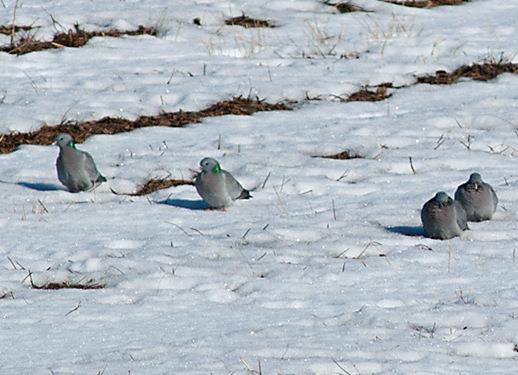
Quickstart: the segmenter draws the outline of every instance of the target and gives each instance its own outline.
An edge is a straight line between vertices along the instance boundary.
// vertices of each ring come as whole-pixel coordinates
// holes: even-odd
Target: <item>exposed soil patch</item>
[[[84,46],[91,38],[98,37],[116,37],[142,35],[150,35],[157,36],[156,28],[140,26],[135,30],[124,31],[113,29],[102,31],[94,31],[88,32],[81,29],[79,25],[75,25],[74,30],[70,30],[66,33],[59,33],[54,36],[52,41],[41,41],[37,40],[32,36],[25,37],[8,46],[0,47],[0,51],[20,55],[43,50],[69,47],[76,48]]]
[[[384,0],[385,2],[398,5],[417,8],[431,8],[439,6],[450,5],[448,6],[456,5],[460,5],[466,2],[468,2],[471,0]]]
[[[15,33],[21,31],[28,31],[32,29],[33,28],[32,26],[24,25],[0,25],[0,34],[9,35],[11,35],[14,31]]]
[[[242,16],[235,17],[225,20],[225,25],[235,25],[247,28],[273,28],[276,26],[267,20],[255,19],[249,17],[243,14]]]
[[[348,150],[335,154],[319,156],[312,156],[314,157],[330,159],[339,160],[359,159],[363,159],[364,157],[355,152]]]
[[[388,98],[393,95],[387,89],[393,86],[389,83],[390,84],[383,84],[376,86],[376,90],[371,90],[365,87],[358,91],[352,94],[347,97],[346,102],[365,101],[372,101],[370,102],[382,101]]]
[[[174,187],[184,185],[194,185],[194,182],[192,180],[174,179],[150,179],[143,185],[139,188],[137,192],[130,195],[136,196],[140,196],[149,194],[159,190],[166,189],[170,187]]]
[[[435,75],[430,75],[419,77],[417,79],[417,83],[437,84],[441,84],[443,85],[456,83],[459,79],[463,77],[481,81],[487,81],[496,78],[499,74],[506,73],[518,74],[518,64],[507,62],[497,61],[499,62],[490,61],[488,62],[478,63],[462,66],[450,73],[442,70],[436,71]]]
[[[227,115],[249,115],[261,111],[288,110],[292,109],[288,104],[280,102],[271,104],[261,100],[238,97],[216,103],[201,111],[183,111],[164,113],[152,116],[142,116],[134,120],[110,117],[105,117],[98,120],[79,122],[68,122],[53,126],[44,125],[37,131],[25,133],[11,133],[0,136],[0,153],[9,153],[15,151],[16,147],[23,144],[42,145],[49,145],[53,143],[57,134],[64,132],[71,134],[79,144],[92,135],[97,134],[113,134],[130,131],[139,128],[155,126],[183,127],[189,124],[202,122],[202,118]]]

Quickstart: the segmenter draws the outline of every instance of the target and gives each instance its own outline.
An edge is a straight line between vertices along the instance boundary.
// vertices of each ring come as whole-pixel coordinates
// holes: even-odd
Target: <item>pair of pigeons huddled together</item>
[[[472,173],[467,182],[459,186],[456,191],[453,199],[444,192],[439,192],[431,199],[424,204],[421,213],[421,218],[425,234],[428,237],[436,239],[449,239],[461,235],[463,231],[468,229],[467,221],[473,221],[478,222],[491,219],[496,209],[498,202],[498,198],[492,186],[483,181],[479,173]]]
[[[107,181],[105,177],[100,174],[91,155],[89,153],[77,149],[74,139],[68,133],[62,133],[57,135],[56,142],[60,149],[59,155],[56,162],[57,172],[59,181],[72,193],[83,191],[90,191],[94,189],[103,182]],[[247,199],[251,197],[249,191],[243,188],[239,182],[228,172],[222,169],[217,161],[212,158],[205,158],[200,161],[201,172],[196,175],[195,186],[200,196],[206,201],[210,208],[223,209],[231,205],[234,200],[241,199]]]

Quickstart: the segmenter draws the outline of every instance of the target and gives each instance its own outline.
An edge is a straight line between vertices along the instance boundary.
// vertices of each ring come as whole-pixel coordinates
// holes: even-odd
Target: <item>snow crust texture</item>
[[[163,112],[203,109],[216,102],[238,96],[293,102],[293,110],[208,118],[184,128],[152,127],[114,135],[95,135],[76,147],[89,152],[108,181],[92,192],[70,194],[58,182],[55,167],[57,146],[24,145],[12,153],[0,155],[0,373],[5,374],[457,374],[506,374],[516,367],[518,357],[517,242],[518,76],[504,73],[489,81],[462,79],[451,85],[414,84],[417,77],[443,70],[450,72],[462,65],[502,58],[516,64],[518,12],[515,1],[470,1],[458,6],[417,9],[371,0],[356,3],[371,12],[342,13],[318,0],[272,1],[145,0],[107,1],[24,0],[17,5],[15,24],[31,25],[37,39],[50,40],[56,31],[68,31],[77,23],[86,30],[135,29],[140,25],[157,27],[159,36],[97,37],[80,48],[61,48],[16,56],[0,52],[0,133],[26,132],[67,121],[97,120],[105,116],[131,118]],[[425,238],[420,223],[420,207],[439,190],[450,194],[474,172],[479,172],[498,194],[499,205],[492,220],[474,224],[459,238],[443,241]],[[253,199],[236,201],[227,211],[207,211],[192,185],[173,187],[140,197],[112,193],[132,193],[149,178],[189,179],[202,157],[214,157],[252,193]],[[344,102],[353,92],[391,82],[390,97],[379,102]],[[273,22],[275,28],[246,28],[224,24],[226,19],[242,15]],[[0,0],[0,26],[12,23],[14,0]],[[37,289],[48,283],[102,286],[98,289]],[[347,160],[322,158],[345,151],[361,157]],[[10,36],[0,34],[0,44],[9,44]]]

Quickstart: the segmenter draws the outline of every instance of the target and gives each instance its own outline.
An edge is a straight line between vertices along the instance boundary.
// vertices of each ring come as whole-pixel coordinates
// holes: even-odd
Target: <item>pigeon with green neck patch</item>
[[[463,206],[467,214],[468,221],[473,221],[477,222],[491,219],[497,207],[498,199],[496,194],[492,186],[483,181],[479,173],[472,173],[467,182],[459,186],[455,194],[455,199],[459,201]]]
[[[466,213],[461,204],[450,197],[444,192],[438,192],[435,196],[424,204],[421,213],[421,218],[424,230],[426,236],[435,239],[439,239],[443,240],[453,238],[462,235],[463,231],[468,229]]]
[[[228,172],[222,169],[218,161],[212,158],[205,158],[200,161],[201,172],[197,174],[195,181],[195,186],[197,191],[210,208],[224,208],[230,206],[236,199],[247,199],[251,197],[249,191],[243,188],[241,184]]]
[[[83,191],[89,191],[94,189],[99,185],[107,180],[99,172],[91,155],[87,152],[76,149],[75,142],[69,134],[65,133],[61,133],[56,136],[55,140],[60,149],[59,155],[56,162],[57,173],[59,181],[72,193]]]

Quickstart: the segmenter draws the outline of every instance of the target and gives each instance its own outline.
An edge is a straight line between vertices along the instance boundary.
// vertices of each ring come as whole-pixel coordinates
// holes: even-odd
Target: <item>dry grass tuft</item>
[[[10,35],[14,32],[27,31],[31,30],[34,27],[27,25],[0,25],[0,34],[9,35]]]
[[[259,111],[292,110],[288,104],[280,102],[271,104],[261,100],[235,97],[231,99],[219,102],[201,111],[183,111],[164,113],[152,116],[142,116],[134,120],[130,120],[121,118],[105,117],[98,120],[79,122],[67,122],[52,126],[44,125],[36,131],[25,133],[18,132],[2,135],[0,139],[0,153],[9,153],[15,151],[18,146],[23,144],[40,145],[49,145],[53,143],[57,134],[64,132],[71,134],[79,144],[92,135],[99,134],[113,134],[130,131],[139,128],[155,126],[178,127],[183,127],[189,124],[201,122],[202,118],[227,115],[250,115]]]
[[[392,96],[392,94],[387,90],[392,86],[389,84],[382,84],[378,85],[374,91],[369,89],[365,87],[358,91],[349,95],[345,101],[349,102],[362,101],[372,101],[370,102],[382,101]]]
[[[339,160],[359,159],[363,159],[364,157],[355,152],[348,150],[350,151],[344,151],[336,154],[319,156],[312,156],[314,157],[330,159]]]
[[[225,24],[233,26],[234,25],[240,26],[246,28],[273,28],[276,26],[267,20],[254,19],[247,16],[243,14],[243,15],[225,20]]]
[[[41,290],[47,290],[70,289],[81,289],[85,290],[92,289],[104,289],[106,286],[106,284],[91,279],[84,281],[80,281],[76,282],[72,281],[48,282],[40,285],[34,283],[31,272],[29,272],[28,276],[31,288]]]
[[[463,65],[450,73],[442,70],[436,71],[435,75],[430,76],[430,75],[419,77],[418,76],[417,83],[437,84],[446,85],[456,83],[461,78],[469,78],[481,81],[487,81],[495,78],[502,73],[507,73],[518,74],[518,64],[507,62],[501,61],[491,61],[467,65]]]
[[[136,196],[140,196],[149,194],[159,190],[166,189],[170,187],[174,187],[184,185],[194,185],[194,182],[192,180],[174,179],[149,179],[145,184],[141,186],[137,192],[130,195]]]
[[[34,36],[27,36],[20,39],[15,43],[0,48],[0,52],[6,52],[10,54],[22,55],[27,53],[40,51],[50,49],[59,48],[59,46],[52,43],[54,42],[40,41],[34,39]]]
[[[340,2],[342,3],[337,3],[333,5],[340,13],[362,12],[370,12],[365,9],[349,2]]]
[[[85,290],[96,289],[103,289],[107,286],[105,284],[101,283],[94,282],[93,280],[90,280],[85,283],[78,283],[70,281],[60,282],[50,282],[40,285],[31,284],[32,289],[56,290],[59,289],[81,289]]]
[[[456,5],[460,5],[466,2],[468,2],[471,0],[384,0],[385,2],[393,4],[398,5],[417,8],[430,8],[447,5],[451,6]]]
[[[14,43],[4,47],[0,47],[0,51],[18,55],[50,49],[69,47],[76,48],[84,46],[92,37],[116,37],[142,35],[150,35],[157,36],[156,28],[140,26],[135,30],[124,31],[113,29],[102,31],[93,31],[89,32],[82,30],[76,23],[74,30],[70,30],[66,33],[59,33],[54,36],[52,41],[38,41],[32,35],[23,38]]]

